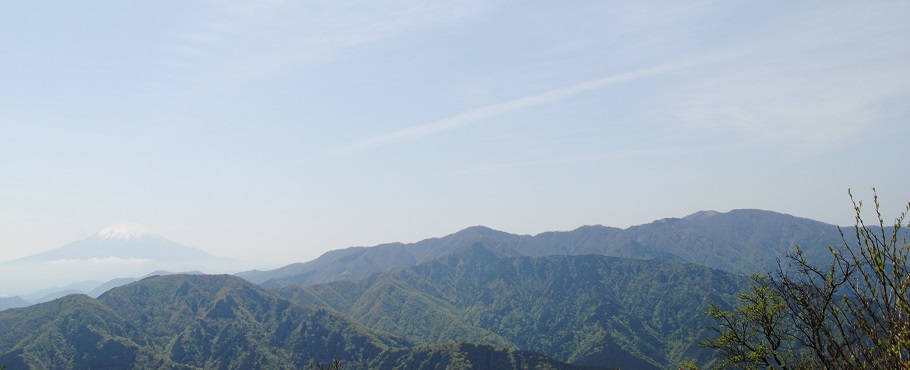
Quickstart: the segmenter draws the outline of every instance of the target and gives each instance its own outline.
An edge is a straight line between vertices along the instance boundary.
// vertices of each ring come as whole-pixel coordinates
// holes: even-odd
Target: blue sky
[[[910,198],[910,172],[906,168],[910,113],[910,2],[723,2],[351,1],[248,1],[62,2],[7,2],[0,6],[0,261],[53,249],[120,221],[135,221],[173,240],[223,256],[255,261],[263,266],[309,260],[330,249],[441,236],[475,224],[527,235],[594,224],[624,227],[708,209],[762,208],[844,225],[853,223],[847,188],[866,199],[877,186],[887,215],[895,215]]]

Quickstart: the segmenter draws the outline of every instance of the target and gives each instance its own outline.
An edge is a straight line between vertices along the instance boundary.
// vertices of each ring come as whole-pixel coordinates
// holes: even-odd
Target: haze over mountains
[[[688,360],[710,365],[713,353],[695,344],[708,335],[709,319],[703,315],[709,300],[729,308],[748,283],[747,274],[767,269],[795,245],[800,245],[810,258],[824,258],[828,246],[842,243],[837,226],[763,210],[736,210],[725,213],[707,211],[623,229],[589,225],[570,231],[517,235],[480,226],[410,244],[396,243],[331,251],[312,261],[292,264],[272,271],[247,271],[236,275],[189,275],[153,276],[137,281],[139,269],[150,268],[214,270],[231,266],[232,262],[170,241],[134,224],[121,224],[51,251],[10,262],[5,266],[76,266],[84,268],[56,278],[73,282],[43,299],[52,301],[0,312],[0,361],[23,368],[92,368],[110,363],[116,368],[301,368],[313,361],[343,360],[347,368],[422,369],[451,366],[455,368],[531,368],[562,369],[601,368],[671,369]],[[19,296],[0,299],[0,309],[24,305]],[[33,270],[16,278],[24,281],[47,270]]]
[[[155,271],[201,271],[209,273],[235,272],[247,265],[241,262],[211,255],[201,250],[179,244],[154,233],[137,223],[118,223],[102,230],[86,239],[78,240],[52,250],[15,260],[0,263],[0,295],[23,294],[54,287],[64,287],[76,283],[78,288],[100,284],[116,278],[139,278]]]
[[[824,256],[825,246],[841,244],[840,236],[833,225],[769,211],[755,210],[734,210],[726,213],[703,211],[681,218],[669,218],[623,229],[597,225],[580,227],[571,231],[546,232],[536,235],[517,235],[480,226],[471,227],[449,235],[408,244],[393,243],[367,247],[354,247],[331,251],[312,261],[295,263],[274,270],[241,272],[237,275],[267,287],[362,279],[373,273],[411,266],[445,257],[477,242],[481,242],[499,257],[599,254],[607,256],[646,259],[656,258],[691,262],[736,273],[747,274],[771,267],[776,259],[795,245],[807,246],[809,256]],[[175,243],[135,223],[120,223],[104,229],[92,236],[43,253],[0,264],[0,295],[30,295],[29,300],[35,302],[74,292],[90,293],[97,288],[96,296],[111,287],[124,284],[157,271],[181,272],[234,273],[244,269],[244,263],[210,255],[204,251]],[[13,306],[22,302],[9,302]]]
[[[274,288],[294,284],[307,284],[364,278],[373,273],[411,266],[443,258],[478,242],[500,257],[598,254],[608,256],[644,259],[654,258],[692,262],[741,274],[748,274],[771,267],[780,256],[795,245],[805,246],[810,257],[825,256],[827,245],[839,245],[841,240],[835,226],[803,218],[763,210],[734,210],[726,213],[703,211],[681,218],[669,218],[623,229],[597,225],[580,227],[571,231],[546,232],[536,235],[517,235],[480,226],[471,227],[446,236],[408,244],[393,243],[367,247],[354,247],[328,252],[313,261],[296,263],[270,271],[244,271],[237,275],[263,286]],[[113,287],[125,284],[156,271],[178,272],[235,273],[247,266],[242,262],[214,256],[198,249],[180,245],[135,223],[120,223],[104,229],[92,236],[43,253],[0,264],[0,296],[24,295],[31,302],[41,302],[70,293],[85,293],[96,296]],[[7,299],[0,302],[0,308],[21,306],[22,301]]]
[[[448,256],[475,243],[481,243],[498,256],[503,257],[598,254],[608,256],[642,259],[662,259],[691,262],[736,273],[747,274],[762,271],[773,266],[777,259],[796,245],[802,246],[811,258],[823,258],[829,245],[838,246],[842,241],[836,226],[812,220],[769,211],[744,209],[727,212],[702,211],[683,218],[668,218],[624,229],[601,226],[584,226],[571,231],[547,232],[533,236],[511,234],[480,226],[468,228],[450,235],[409,244],[397,243],[385,244],[372,247],[355,247],[329,252],[312,261],[292,264],[272,271],[250,271],[237,274],[256,283],[271,287],[361,279],[373,273],[420,264]]]

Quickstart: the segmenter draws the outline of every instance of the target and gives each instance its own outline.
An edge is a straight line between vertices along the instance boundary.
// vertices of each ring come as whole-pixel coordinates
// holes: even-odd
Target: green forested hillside
[[[568,365],[533,352],[510,350],[484,345],[461,343],[450,343],[446,344],[422,346],[410,349],[385,351],[375,362],[371,363],[371,368],[380,370],[391,369],[425,370],[446,369],[457,370],[487,369],[516,369],[552,370],[559,369],[574,370],[597,369],[593,367]]]
[[[631,260],[596,255],[539,257],[501,258],[479,243],[462,252],[441,260],[387,274],[378,274],[356,283],[340,282],[308,286],[289,286],[279,290],[282,295],[302,304],[326,306],[341,311],[368,327],[398,335],[419,344],[441,343],[450,340],[491,344],[538,352],[569,363],[642,369],[649,368],[672,368],[682,361],[698,360],[701,364],[710,360],[711,352],[696,346],[696,339],[704,335],[709,322],[703,314],[709,301],[728,302],[748,283],[744,277],[687,263],[657,260]]]
[[[0,312],[0,364],[6,364],[8,369],[59,369],[74,368],[89,369],[164,368],[181,368],[153,350],[143,330],[122,318],[101,303],[85,295],[71,295],[54,301],[23,308]]]
[[[233,276],[155,276],[109,291],[95,300],[83,295],[69,296],[43,304],[0,312],[0,362],[17,368],[299,368],[340,358],[347,368],[424,368],[435,360],[446,366],[507,361],[518,369],[532,362],[542,367],[598,366],[643,369],[672,368],[684,361],[709,364],[713,353],[695,345],[712,323],[703,313],[709,301],[725,304],[746,287],[746,277],[682,261],[687,260],[735,271],[757,271],[797,243],[811,256],[839,238],[833,226],[770,212],[745,210],[726,213],[702,212],[680,219],[667,219],[623,230],[590,225],[570,232],[518,236],[476,226],[446,237],[413,244],[398,244],[338,251],[305,267],[303,272],[284,271],[285,277],[268,281],[264,286],[283,287],[274,292]],[[309,285],[297,283],[358,276],[367,278]],[[621,255],[637,259],[608,257],[604,254]]]
[[[127,320],[139,323],[149,335],[151,343],[173,361],[202,368],[213,367],[257,368],[265,364],[275,364],[285,368],[299,368],[314,360],[325,361],[339,356],[353,363],[364,365],[388,346],[402,346],[402,342],[390,337],[374,335],[361,327],[332,312],[295,305],[242,280],[228,276],[179,276],[172,278],[162,277],[116,289],[101,296],[98,300]]]
[[[505,358],[519,370],[525,364],[539,364],[545,368],[571,369],[575,367],[536,354],[502,349],[491,346],[452,345],[411,349],[408,341],[387,333],[375,331],[353,322],[331,309],[298,305],[234,276],[174,275],[151,277],[108,292],[96,300],[84,295],[73,295],[33,306],[0,312],[0,363],[12,369],[305,369],[312,363],[341,359],[345,369],[424,369],[427,355],[439,360],[438,366],[459,368],[464,362],[484,363]]]

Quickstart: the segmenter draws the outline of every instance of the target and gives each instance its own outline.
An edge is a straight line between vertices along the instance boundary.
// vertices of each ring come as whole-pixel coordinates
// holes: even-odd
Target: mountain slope
[[[744,277],[691,264],[668,261],[622,259],[596,255],[502,258],[477,242],[468,249],[447,258],[395,272],[376,275],[356,283],[344,281],[308,286],[295,285],[282,288],[279,292],[288,299],[305,304],[326,306],[340,311],[369,327],[399,335],[418,344],[441,344],[445,339],[491,344],[534,351],[574,364],[619,366],[625,368],[671,368],[686,360],[709,361],[712,352],[696,347],[696,339],[705,335],[709,320],[703,315],[708,301],[729,302],[748,282]]]
[[[536,353],[525,351],[508,350],[485,345],[462,343],[450,343],[441,345],[432,345],[400,350],[388,350],[370,364],[370,368],[382,370],[389,369],[427,370],[442,369],[493,369],[502,370],[537,369],[541,370],[554,369],[576,370],[595,369],[591,367],[566,364]]]
[[[280,368],[299,368],[314,360],[327,361],[338,355],[356,364],[364,364],[389,346],[402,346],[401,342],[393,338],[374,335],[338,315],[323,309],[312,309],[292,304],[243,280],[230,276],[174,275],[150,278],[103,294],[98,300],[115,311],[127,320],[142,323],[154,347],[162,351],[173,361],[199,367],[229,367],[248,368],[267,363]]]
[[[823,258],[828,255],[827,246],[840,246],[842,242],[836,226],[783,214],[758,210],[735,210],[725,213],[702,211],[680,219],[670,218],[626,229],[627,236],[636,243],[660,250],[679,259],[743,274],[758,272],[775,266],[777,259],[794,250],[794,246],[798,245],[808,253],[807,257],[815,259]]]
[[[69,368],[114,369],[137,368],[181,368],[146,348],[148,338],[134,325],[126,321],[95,300],[83,295],[72,295],[51,302],[20,309],[4,311],[0,315],[0,361],[13,369],[40,368],[48,369]]]
[[[0,312],[0,360],[15,368],[104,368],[133,369],[165,367],[182,368],[303,368],[313,361],[328,361],[339,356],[353,367],[364,366],[388,347],[402,347],[403,342],[384,334],[374,334],[337,314],[323,309],[313,309],[293,304],[234,276],[172,275],[153,277],[107,292],[96,300],[84,295],[73,295],[31,307]]]
[[[414,349],[412,354],[408,342],[388,334],[369,330],[330,309],[300,306],[239,278],[226,275],[171,275],[151,277],[107,292],[97,299],[82,295],[73,295],[29,307],[0,312],[0,362],[16,369],[142,369],[151,368],[174,369],[246,369],[250,368],[291,369],[307,368],[310,363],[341,359],[345,369],[412,369],[410,360],[430,353],[440,358],[439,366],[457,365],[465,360],[477,363],[505,356],[518,364],[539,363],[555,368],[575,368],[540,355],[505,350],[489,346],[476,346],[468,352],[462,346]]]
[[[827,245],[838,245],[842,242],[835,226],[779,213],[759,210],[736,210],[725,213],[704,211],[682,218],[670,218],[624,229],[596,226],[584,226],[572,231],[543,233],[535,236],[510,234],[483,227],[472,227],[441,238],[433,238],[410,244],[393,243],[370,247],[360,247],[331,251],[310,262],[293,264],[271,271],[251,271],[236,274],[267,287],[278,287],[296,284],[310,284],[341,280],[355,280],[365,278],[372,273],[412,266],[445,257],[476,243],[481,243],[497,256],[504,257],[599,254],[608,256],[643,259],[654,258],[693,262],[710,267],[743,274],[759,272],[773,267],[777,259],[796,245],[802,246],[810,258],[821,258],[827,254]]]

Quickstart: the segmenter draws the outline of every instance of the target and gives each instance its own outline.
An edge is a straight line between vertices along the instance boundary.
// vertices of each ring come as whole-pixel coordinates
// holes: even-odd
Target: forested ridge
[[[539,352],[567,362],[586,365],[614,364],[626,368],[671,368],[687,361],[711,362],[713,351],[698,347],[697,341],[706,335],[711,320],[702,314],[710,301],[732,302],[737,292],[747,286],[748,278],[688,263],[657,260],[634,260],[595,255],[571,256],[499,258],[479,243],[470,249],[445,259],[390,273],[378,274],[358,282],[339,282],[308,286],[290,286],[278,290],[283,296],[306,305],[332,307],[368,327],[397,335],[419,344],[437,343],[446,339],[468,342],[488,343]]]
[[[702,212],[680,219],[667,219],[624,231],[631,250],[638,250],[633,258],[606,256],[601,248],[604,234],[620,235],[618,229],[587,227],[571,232],[520,236],[474,227],[450,236],[418,243],[440,257],[422,262],[413,258],[413,246],[383,246],[375,252],[363,249],[303,274],[332,274],[337,268],[358,266],[380,258],[385,269],[358,279],[337,279],[321,284],[295,283],[300,274],[258,285],[239,277],[227,275],[182,275],[154,276],[113,289],[95,299],[85,295],[72,295],[29,307],[0,311],[0,363],[11,369],[131,369],[154,368],[177,369],[304,368],[337,360],[346,369],[538,368],[545,369],[614,368],[635,369],[670,369],[693,364],[709,367],[730,361],[716,341],[722,332],[714,319],[743,310],[742,299],[756,294],[755,278],[686,261],[680,255],[703,256],[714,251],[721,261],[767,265],[780,246],[795,240],[803,241],[796,260],[808,267],[864,243],[841,240],[842,245],[820,244],[831,239],[829,225],[764,211],[745,211],[726,214]],[[907,265],[900,256],[885,272]],[[544,255],[556,245],[570,253]],[[860,235],[863,229],[844,228],[840,231]],[[880,231],[886,234],[898,229],[881,224]],[[792,353],[804,353],[798,345]]]
[[[475,361],[513,364],[515,368],[575,369],[579,368],[542,355],[485,345],[458,345],[413,347],[409,341],[387,333],[371,330],[330,309],[299,305],[239,278],[225,275],[171,275],[151,277],[111,291],[96,299],[83,295],[70,295],[47,303],[0,312],[0,364],[6,364],[9,369],[248,369],[252,368],[289,369],[307,368],[310,364],[340,359],[346,369],[426,369],[426,362],[419,358],[439,358],[437,365],[454,364],[455,368]]]
[[[541,257],[499,258],[480,244],[445,259],[396,272],[374,275],[362,281],[290,287],[271,292],[234,276],[222,275],[179,275],[151,277],[110,291],[97,299],[75,294],[40,305],[0,312],[0,329],[4,333],[0,346],[0,361],[16,368],[251,368],[298,368],[338,358],[349,368],[425,369],[428,362],[459,364],[489,361],[513,363],[516,369],[535,364],[549,368],[571,368],[575,366],[639,368],[671,368],[686,360],[710,361],[711,353],[694,345],[705,333],[706,319],[701,313],[709,300],[729,302],[746,281],[740,276],[681,262],[631,260],[593,255]]]

